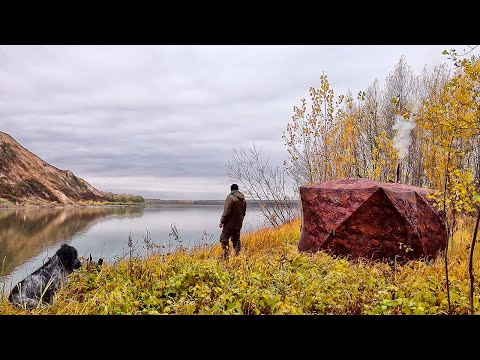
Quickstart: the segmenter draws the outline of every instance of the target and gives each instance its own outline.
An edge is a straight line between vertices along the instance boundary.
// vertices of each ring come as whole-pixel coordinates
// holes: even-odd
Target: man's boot
[[[235,251],[235,256],[238,256],[240,254],[241,246],[240,242],[237,242],[235,245],[234,249]]]
[[[229,254],[229,245],[226,245],[222,243],[222,247],[223,251],[222,259],[226,260],[227,258],[228,260]]]

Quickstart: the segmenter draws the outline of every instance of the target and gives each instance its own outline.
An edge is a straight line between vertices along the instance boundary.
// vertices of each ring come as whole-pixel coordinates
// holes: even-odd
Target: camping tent
[[[431,190],[395,183],[386,183],[358,178],[352,179],[333,180],[300,187],[303,217],[301,233],[298,246],[299,251],[310,252],[325,250],[337,255],[368,258],[373,260],[397,257],[399,259],[426,258],[434,256],[446,246],[447,236],[443,215],[426,196]]]

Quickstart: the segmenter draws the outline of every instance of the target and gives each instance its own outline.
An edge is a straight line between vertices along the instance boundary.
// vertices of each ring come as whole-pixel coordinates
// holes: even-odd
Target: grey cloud
[[[282,134],[291,118],[294,105],[300,105],[300,98],[308,98],[308,87],[319,86],[319,78],[324,70],[338,96],[350,89],[354,93],[367,87],[376,78],[383,80],[402,54],[417,72],[426,64],[430,66],[445,62],[441,52],[454,46],[179,46],[83,46],[0,46],[0,130],[8,133],[28,149],[58,168],[69,169],[86,180],[99,179],[98,184],[114,191],[169,197],[224,198],[224,189],[215,189],[229,180],[224,167],[231,158],[233,147],[250,147],[254,141],[271,160],[280,164],[286,157]],[[201,179],[204,186],[195,188],[195,179]],[[165,179],[162,186],[155,190],[161,179]],[[138,177],[129,182],[131,174]]]

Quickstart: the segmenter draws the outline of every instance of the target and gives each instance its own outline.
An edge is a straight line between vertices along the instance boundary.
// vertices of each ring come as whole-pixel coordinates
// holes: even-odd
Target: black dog
[[[68,276],[74,269],[78,269],[81,265],[77,251],[74,247],[66,244],[62,244],[59,250],[45,264],[16,285],[12,290],[9,296],[9,301],[24,308],[36,308],[40,301],[52,305],[55,292],[62,287],[66,283]]]

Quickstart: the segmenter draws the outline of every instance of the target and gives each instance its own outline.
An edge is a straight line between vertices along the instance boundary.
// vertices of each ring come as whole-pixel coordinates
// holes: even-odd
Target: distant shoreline
[[[172,200],[150,199],[145,199],[145,206],[169,206],[173,205],[186,206],[196,206],[203,205],[201,206],[208,205],[219,206],[219,205],[223,206],[226,200]],[[255,200],[247,200],[247,206],[256,207],[260,207],[260,203]],[[291,200],[287,202],[291,205],[299,205],[301,201]],[[272,206],[276,202],[266,200],[265,202]]]
[[[91,204],[87,205],[73,204],[67,204],[63,205],[55,204],[20,204],[16,205],[12,204],[0,204],[0,209],[11,209],[34,208],[74,208],[97,207],[128,207],[132,206],[157,207],[180,206],[180,207],[195,206],[223,206],[225,201],[226,200],[172,200],[150,199],[145,199],[145,203],[117,204]],[[247,200],[247,207],[260,207],[260,203],[255,200]],[[291,200],[287,202],[292,206],[300,205],[300,201]],[[274,201],[265,201],[269,207],[274,205]]]

